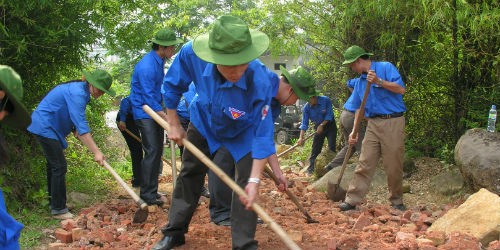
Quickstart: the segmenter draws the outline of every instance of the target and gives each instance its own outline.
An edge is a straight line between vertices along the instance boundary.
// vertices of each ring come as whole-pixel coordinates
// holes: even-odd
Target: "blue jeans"
[[[141,164],[142,175],[140,183],[140,198],[149,204],[153,203],[157,199],[158,185],[158,178],[160,169],[161,159],[163,152],[163,145],[164,129],[152,119],[141,119],[135,121],[142,137],[142,144],[144,152],[144,157]]]
[[[58,140],[36,135],[36,137],[41,146],[47,161],[46,169],[47,171],[47,176],[49,200],[50,207],[52,215],[63,214],[69,211],[66,205],[66,199],[67,201],[66,192],[65,177],[67,170],[67,163],[64,154],[64,150],[61,144]]]

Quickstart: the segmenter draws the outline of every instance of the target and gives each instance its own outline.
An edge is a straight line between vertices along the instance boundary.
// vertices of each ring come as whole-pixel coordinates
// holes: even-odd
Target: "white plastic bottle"
[[[495,132],[496,117],[497,117],[496,105],[492,105],[492,106],[489,112],[488,120],[488,124],[487,131],[490,132]]]

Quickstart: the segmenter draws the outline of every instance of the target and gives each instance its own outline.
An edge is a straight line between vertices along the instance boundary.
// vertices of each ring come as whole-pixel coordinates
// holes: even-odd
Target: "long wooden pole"
[[[242,197],[247,198],[247,195],[243,189],[239,186],[202,152],[193,144],[184,138],[182,142],[185,148],[191,152],[236,193]],[[270,228],[279,236],[289,249],[297,250],[301,249],[287,234],[264,210],[264,209],[254,202],[251,207]],[[143,105],[143,110],[149,115],[160,125],[168,132],[171,126],[154,111],[147,105]]]
[[[341,181],[344,173],[353,148],[353,146],[349,142],[349,146],[344,158],[339,175],[338,176],[336,183],[333,184],[332,189],[332,196],[337,197],[336,193],[344,193],[345,191],[340,186]],[[356,123],[354,124],[352,134],[355,135],[357,134],[359,129],[359,125],[364,117],[364,113],[365,107],[370,90],[371,83],[367,82],[364,93],[363,98],[358,111],[355,115],[355,121]]]
[[[176,159],[176,157],[175,152],[176,154],[175,147],[175,142],[172,140],[168,140],[170,141],[171,157],[172,174],[173,180],[173,187],[175,188],[177,177]]]
[[[144,210],[147,209],[147,204],[130,188],[123,180],[114,170],[105,160],[104,162],[104,167],[112,174],[115,179],[126,191],[140,207],[140,208]]]
[[[301,145],[298,144],[296,144],[294,145],[277,155],[278,158],[286,154],[294,149],[299,146]],[[314,133],[312,133],[308,135],[304,138],[304,142],[316,134]]]

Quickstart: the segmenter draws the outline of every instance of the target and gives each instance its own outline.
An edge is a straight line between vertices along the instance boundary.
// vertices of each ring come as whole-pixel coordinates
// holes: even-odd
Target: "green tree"
[[[96,66],[97,59],[90,57],[90,53],[98,42],[104,38],[103,28],[111,26],[113,13],[119,12],[117,1],[0,1],[0,52],[1,64],[6,64],[11,66],[20,74],[24,84],[24,97],[23,101],[29,109],[33,109],[48,91],[61,81],[80,78],[82,70]],[[1,168],[1,174],[0,185],[9,193],[9,197],[13,198],[29,207],[45,200],[39,189],[45,191],[45,161],[37,142],[25,131],[16,131],[6,128],[2,128],[2,133],[6,138],[11,156],[7,166]],[[106,105],[110,105],[108,96],[97,102],[91,102],[91,105],[97,105],[87,115],[98,143],[102,148],[103,140],[100,140],[107,131],[103,123],[103,115]],[[69,159],[69,166],[81,166],[75,162],[86,158],[87,149],[70,146],[66,153],[70,155],[79,155]],[[88,160],[87,165],[94,165],[93,160]],[[110,154],[109,150],[104,154]]]
[[[271,21],[266,28],[273,36],[274,51],[279,53],[285,51],[294,53],[298,52],[306,55],[306,64],[322,84],[323,91],[329,95],[335,95],[344,100],[347,95],[344,85],[346,80],[354,76],[347,68],[341,66],[343,51],[352,44],[357,44],[374,53],[373,59],[390,61],[397,66],[406,84],[407,91],[404,97],[408,109],[407,116],[407,143],[410,149],[431,156],[439,156],[441,151],[452,152],[449,148],[456,143],[459,136],[467,129],[472,127],[485,126],[487,109],[499,98],[498,66],[500,46],[498,28],[500,22],[498,1],[467,1],[445,0],[435,1],[425,0],[403,1],[382,0],[368,1],[292,1],[265,1]],[[275,50],[281,46],[286,50]]]

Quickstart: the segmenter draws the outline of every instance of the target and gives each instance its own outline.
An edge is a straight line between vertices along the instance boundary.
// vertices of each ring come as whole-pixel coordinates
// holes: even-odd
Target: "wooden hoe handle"
[[[130,188],[123,180],[114,170],[105,160],[104,162],[104,167],[112,174],[115,179],[126,191],[140,207],[140,208],[144,210],[147,209],[147,204]]]

